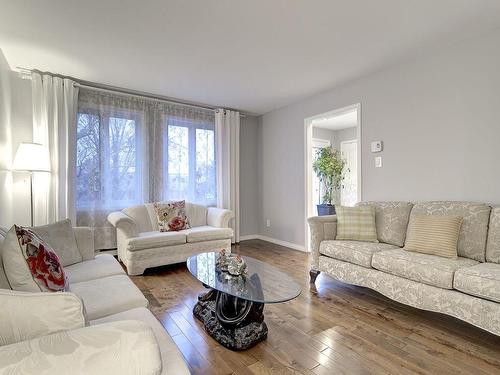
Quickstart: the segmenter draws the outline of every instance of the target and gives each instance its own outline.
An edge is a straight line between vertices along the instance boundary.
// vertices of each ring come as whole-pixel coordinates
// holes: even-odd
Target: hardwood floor
[[[191,276],[184,264],[148,270],[145,276],[131,277],[149,300],[150,308],[162,323],[182,352],[193,374],[441,374],[500,374],[500,338],[450,317],[411,308],[392,301],[369,289],[342,284],[321,273],[313,286],[309,284],[308,254],[258,240],[244,241],[233,250],[266,261],[291,275],[302,287],[302,294],[294,300],[282,304],[266,305],[265,315],[269,331],[267,340],[246,351],[233,352],[222,347],[205,333],[201,323],[193,317],[192,310],[198,295],[205,290],[200,283]]]

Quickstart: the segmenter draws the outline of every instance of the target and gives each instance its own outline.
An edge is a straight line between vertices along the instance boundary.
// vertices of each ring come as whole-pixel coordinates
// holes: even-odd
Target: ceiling
[[[262,0],[50,0],[0,0],[0,47],[11,67],[35,68],[87,80],[206,104],[238,109],[255,114],[263,114],[406,59],[413,59],[430,51],[500,26],[500,0]]]
[[[338,130],[357,126],[357,110],[355,109],[344,113],[315,119],[311,121],[312,126],[317,128],[321,128],[331,130]]]

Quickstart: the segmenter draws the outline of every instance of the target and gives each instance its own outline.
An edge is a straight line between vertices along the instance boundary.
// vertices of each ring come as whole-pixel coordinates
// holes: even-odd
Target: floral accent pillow
[[[67,279],[65,275],[64,270],[58,256],[53,249],[36,234],[29,229],[17,226],[15,226],[15,230],[22,255],[24,258],[34,281],[42,291],[63,291],[67,290]]]
[[[159,230],[161,232],[174,231],[178,231],[191,228],[189,220],[185,212],[185,200],[181,201],[174,201],[167,203],[154,203],[153,206],[156,213],[157,214]]]

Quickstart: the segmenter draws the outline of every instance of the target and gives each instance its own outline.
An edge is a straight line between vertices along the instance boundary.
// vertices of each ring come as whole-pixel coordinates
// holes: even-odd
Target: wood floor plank
[[[148,269],[144,275],[131,278],[143,292],[150,303],[150,308],[171,336],[185,358],[193,374],[285,374],[344,374],[348,375],[383,374],[444,374],[453,375],[466,374],[481,375],[500,374],[500,338],[451,317],[415,309],[398,303],[368,289],[340,283],[321,273],[315,284],[310,286],[308,276],[308,254],[258,240],[250,240],[233,247],[233,251],[267,262],[290,275],[302,288],[302,294],[293,301],[265,306],[265,317],[269,332],[267,340],[246,351],[234,352],[223,348],[205,332],[202,324],[191,314],[199,294],[207,291],[188,271],[184,264]]]

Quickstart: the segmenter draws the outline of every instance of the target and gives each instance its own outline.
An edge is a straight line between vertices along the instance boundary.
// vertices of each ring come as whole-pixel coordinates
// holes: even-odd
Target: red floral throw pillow
[[[191,228],[188,217],[186,216],[185,209],[185,200],[181,201],[174,201],[166,203],[154,203],[153,206],[157,215],[158,221],[159,231],[162,232],[173,231],[177,231]]]
[[[22,254],[25,259],[34,281],[39,286],[41,291],[65,291],[67,288],[67,280],[61,263],[57,255],[51,247],[32,231],[26,228],[15,226],[16,233]]]

